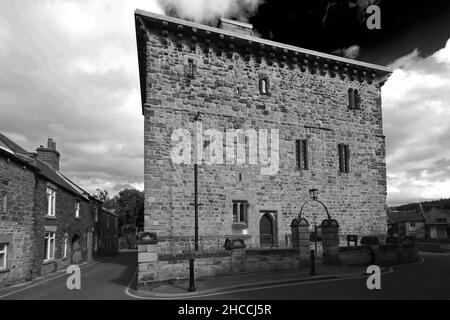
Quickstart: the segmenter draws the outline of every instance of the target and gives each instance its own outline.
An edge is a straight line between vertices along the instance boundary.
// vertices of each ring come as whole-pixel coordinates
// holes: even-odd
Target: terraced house
[[[53,140],[49,139],[46,147],[41,146],[34,153],[28,152],[0,133],[0,192],[1,196],[0,225],[0,287],[32,279],[36,276],[43,275],[65,268],[69,265],[91,260],[94,255],[94,207],[101,211],[102,203],[94,198],[61,173],[59,169],[59,163],[60,155]]]
[[[232,148],[231,154],[223,153],[223,161],[208,165],[204,159],[198,163],[199,231],[201,248],[221,248],[225,239],[242,238],[246,244],[257,246],[289,246],[292,220],[297,218],[304,203],[309,200],[308,190],[317,188],[333,219],[338,221],[342,235],[386,235],[386,185],[385,140],[382,123],[381,88],[392,72],[388,68],[266,40],[255,36],[251,25],[222,18],[217,28],[138,10],[135,13],[143,114],[145,126],[145,231],[157,234],[158,252],[179,253],[186,249],[186,243],[194,239],[194,165],[187,163],[174,162],[172,158],[186,151],[173,148],[183,143],[192,159],[200,151],[215,156],[229,146],[225,136],[228,131],[242,130],[230,142],[245,144],[244,163],[227,162],[227,157],[239,152]],[[311,204],[304,209],[303,216],[311,225],[320,224],[326,217],[324,210]],[[151,279],[153,252],[143,253],[140,262],[140,279]],[[262,174],[261,168],[273,164],[261,161],[263,154],[278,153],[279,164],[273,174]],[[253,148],[257,148],[258,161],[252,164],[249,160]],[[249,132],[257,132],[258,143],[253,142]]]

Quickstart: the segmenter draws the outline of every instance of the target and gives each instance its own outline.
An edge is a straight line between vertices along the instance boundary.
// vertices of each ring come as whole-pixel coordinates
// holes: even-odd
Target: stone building
[[[320,199],[327,207],[332,217],[340,223],[341,235],[386,235],[386,185],[385,140],[382,123],[381,88],[391,73],[388,68],[300,48],[255,37],[250,25],[221,19],[220,29],[138,10],[135,13],[143,114],[145,125],[145,230],[158,236],[158,251],[182,252],[194,235],[194,167],[191,160],[203,152],[204,159],[198,165],[199,229],[201,248],[220,248],[226,238],[244,238],[247,245],[289,246],[290,224],[309,197],[308,191],[314,187],[320,190]],[[319,224],[327,217],[322,208],[311,203],[304,208],[303,215],[311,224]],[[154,257],[143,249],[139,275],[145,274],[145,259]],[[235,155],[234,145],[240,142],[246,146],[245,151]],[[228,140],[228,132],[237,134],[238,138]],[[208,165],[208,155],[217,161]]]
[[[25,280],[32,279],[33,275],[34,250],[35,246],[34,237],[34,201],[35,173],[37,169],[32,158],[28,156],[26,151],[0,133],[0,287],[21,282]]]
[[[96,224],[96,228],[98,228],[98,242],[96,238],[95,248],[96,248],[98,256],[112,256],[118,254],[118,215],[114,212],[105,208],[102,208]]]
[[[30,280],[37,276],[46,274],[64,269],[69,265],[92,260],[94,255],[93,250],[94,217],[92,208],[96,206],[101,209],[102,203],[91,196],[61,173],[59,169],[59,161],[60,155],[53,140],[49,139],[46,147],[41,146],[33,153],[25,150],[0,133],[0,280],[0,287]]]

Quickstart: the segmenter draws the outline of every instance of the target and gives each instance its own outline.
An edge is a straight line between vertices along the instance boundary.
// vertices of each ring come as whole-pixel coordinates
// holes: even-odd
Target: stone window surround
[[[348,91],[349,99],[349,103],[348,108],[351,110],[359,110],[360,108],[361,100],[359,91],[355,88],[349,88]]]
[[[6,267],[4,268],[0,268],[0,273],[6,273],[10,272],[13,260],[13,244],[12,246],[13,240],[13,235],[0,235],[0,244],[5,245],[6,245],[6,258],[5,256],[6,262]]]
[[[258,83],[259,91],[261,95],[265,95],[270,96],[270,83],[269,76],[264,74],[260,74],[259,77]],[[263,84],[265,84],[264,88],[263,85]]]
[[[309,149],[310,141],[307,139],[296,139],[295,142],[295,151],[296,169],[300,171],[309,170]]]
[[[44,237],[45,244],[47,247],[47,254],[49,253],[48,248],[49,250],[48,245],[49,247],[50,243],[47,243],[47,239],[53,239],[53,257],[49,259],[45,255],[43,263],[46,264],[51,263],[55,261],[56,247],[56,235],[57,227],[55,226],[45,226],[44,229],[45,229],[45,233],[49,233],[50,237],[51,238]],[[54,234],[53,235],[53,236],[50,235]]]
[[[8,196],[8,192],[6,191],[0,191],[0,214],[6,214],[7,212]]]
[[[242,199],[233,199],[232,202],[233,217],[232,224],[233,227],[240,227],[247,228],[249,219],[249,215],[248,213],[250,205],[248,200]],[[243,203],[246,208],[245,207],[244,218],[242,222],[241,220],[241,210]],[[234,221],[234,207],[236,203],[237,205],[237,221]]]
[[[77,219],[81,219],[80,212],[81,214],[81,200],[79,199],[75,199],[75,207],[74,205],[75,209],[75,218]]]
[[[46,190],[47,202],[47,208],[46,217],[53,218],[57,217],[56,216],[56,199],[57,187],[53,184],[49,182],[47,182]],[[50,198],[50,197],[54,197],[52,199],[52,207],[50,207],[50,202],[49,204]]]

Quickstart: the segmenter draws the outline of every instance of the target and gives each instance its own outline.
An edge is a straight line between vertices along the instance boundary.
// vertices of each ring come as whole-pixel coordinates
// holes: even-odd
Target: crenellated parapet
[[[236,56],[246,61],[253,60],[258,63],[265,61],[267,65],[277,65],[281,68],[297,68],[304,72],[323,76],[338,77],[343,80],[357,81],[361,83],[366,82],[370,84],[375,83],[381,87],[393,71],[385,67],[332,55],[275,42],[248,35],[198,24],[174,18],[137,10],[136,15],[137,23],[141,30],[138,29],[138,36],[146,36],[149,29],[158,34],[162,43],[167,44],[172,43],[180,49],[185,46],[192,51],[201,50],[206,54],[224,55],[227,59],[232,59]]]

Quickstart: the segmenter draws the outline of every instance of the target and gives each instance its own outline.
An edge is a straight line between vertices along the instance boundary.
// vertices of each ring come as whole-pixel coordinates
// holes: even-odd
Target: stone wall
[[[7,270],[0,270],[0,287],[11,285],[29,280],[33,277],[32,268],[34,244],[33,243],[33,226],[34,188],[35,182],[34,169],[21,163],[16,162],[0,155],[0,197],[2,197],[0,204],[0,243],[8,245],[7,264]],[[4,211],[3,202],[6,198],[6,211]]]
[[[216,276],[249,272],[290,269],[301,267],[298,249],[276,249],[260,250],[254,249],[250,250],[240,249],[227,250],[179,254],[158,254],[155,252],[150,252],[154,246],[139,245],[139,249],[138,270],[139,270],[138,283],[138,288],[148,288],[155,286],[163,282],[189,278],[189,259],[195,258],[195,278]]]
[[[217,129],[223,132],[228,129],[280,129],[280,171],[274,176],[260,175],[260,165],[201,165],[199,171],[199,202],[204,204],[200,209],[200,230],[202,236],[242,234],[242,230],[232,227],[232,199],[249,200],[248,233],[258,235],[261,210],[273,210],[278,228],[278,242],[284,241],[292,219],[297,216],[303,203],[309,199],[308,191],[313,185],[321,191],[320,198],[327,205],[332,216],[340,223],[343,234],[371,235],[385,233],[385,199],[386,195],[385,142],[382,133],[380,90],[376,85],[304,72],[297,68],[281,67],[277,64],[268,65],[264,59],[261,63],[247,62],[235,54],[231,60],[224,55],[218,56],[212,51],[207,57],[199,47],[194,52],[185,44],[180,51],[170,39],[165,45],[159,36],[151,32],[147,50],[147,97],[144,110],[145,118],[145,153],[146,231],[157,231],[160,236],[185,236],[193,233],[193,165],[174,165],[171,160],[171,135],[176,129],[183,128],[194,132],[194,115],[199,111],[203,113],[203,130]],[[294,157],[295,139],[309,139],[310,170],[297,171]],[[339,173],[337,147],[340,142],[350,144],[350,173]],[[349,87],[357,87],[361,95],[361,110],[348,110],[348,92]],[[305,208],[304,214],[308,221],[320,223],[325,217],[321,208],[313,205]],[[184,75],[187,58],[193,58],[197,67],[196,77],[188,83]],[[260,75],[269,76],[271,95],[260,95],[258,88]],[[240,95],[234,90],[240,87]]]
[[[374,249],[374,264],[381,266],[390,266],[418,261],[419,257],[418,251],[414,244],[405,243],[398,245],[390,244],[375,246]],[[354,247],[340,247],[340,265],[371,265],[371,252],[370,247],[362,246]]]

